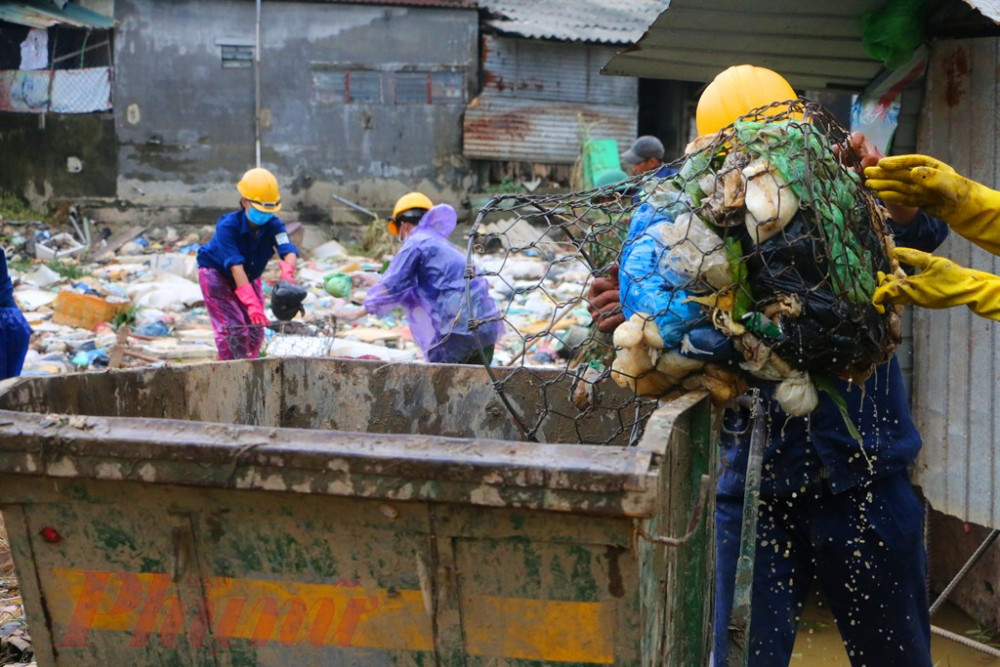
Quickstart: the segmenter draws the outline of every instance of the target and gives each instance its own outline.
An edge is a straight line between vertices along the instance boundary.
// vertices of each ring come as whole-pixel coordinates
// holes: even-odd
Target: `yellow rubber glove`
[[[995,255],[1000,255],[1000,192],[957,174],[950,166],[924,155],[904,155],[881,159],[876,167],[865,168],[866,183],[884,202],[917,206],[931,215],[944,221],[959,234]]]
[[[945,258],[909,248],[896,247],[891,254],[901,262],[922,269],[919,274],[903,278],[878,272],[879,285],[875,291],[872,300],[879,312],[884,312],[885,303],[903,305],[911,304],[938,309],[966,305],[979,316],[1000,321],[1000,277],[984,272],[963,267]]]

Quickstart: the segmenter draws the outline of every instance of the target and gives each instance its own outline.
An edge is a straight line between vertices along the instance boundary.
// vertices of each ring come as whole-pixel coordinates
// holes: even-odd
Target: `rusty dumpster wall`
[[[398,433],[519,440],[523,438],[483,367],[429,364],[386,364],[379,361],[287,358],[205,364],[169,368],[22,378],[0,395],[0,409],[89,415],[173,419],[221,423],[379,433]],[[600,409],[583,412],[570,403],[572,388],[568,380],[542,371],[496,370],[505,377],[504,392],[529,423],[541,422],[538,439],[548,442],[606,442],[621,446],[636,436],[632,427],[637,413],[629,395],[610,380],[600,383],[597,393]],[[551,386],[554,380],[566,385],[565,392]]]
[[[520,432],[503,417],[487,370],[475,367],[309,359],[269,359],[150,370],[23,378],[0,385],[0,501],[41,665],[173,664],[252,665],[697,665],[707,661],[711,549],[709,474],[712,467],[710,411],[704,395],[690,394],[658,406],[639,441],[624,424],[613,385],[594,392],[606,420],[569,411],[570,401],[545,373],[493,369],[518,410],[539,409],[538,390],[553,398],[539,431],[543,443],[498,438]],[[624,446],[573,444],[583,423],[618,434]]]

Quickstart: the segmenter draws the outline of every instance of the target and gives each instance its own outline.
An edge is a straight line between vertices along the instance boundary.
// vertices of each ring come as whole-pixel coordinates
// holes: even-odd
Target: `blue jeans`
[[[750,627],[750,665],[756,667],[789,665],[799,619],[814,580],[818,583],[832,612],[852,665],[931,667],[929,607],[926,590],[927,561],[923,541],[924,512],[904,470],[873,481],[870,485],[835,495],[821,487],[790,497],[760,499]],[[718,496],[716,511],[716,568],[714,664],[719,667],[726,665],[727,631],[732,607],[742,519],[743,497]]]

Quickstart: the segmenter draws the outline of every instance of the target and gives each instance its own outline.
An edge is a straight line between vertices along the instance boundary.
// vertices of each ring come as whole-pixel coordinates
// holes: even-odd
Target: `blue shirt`
[[[210,268],[215,269],[227,275],[231,275],[231,268],[236,265],[242,265],[249,281],[253,281],[261,277],[276,247],[279,257],[283,257],[290,253],[298,254],[296,247],[290,241],[284,224],[276,215],[263,225],[254,228],[249,222],[243,209],[222,215],[216,225],[216,232],[212,239],[198,250],[197,260],[199,268]]]
[[[780,497],[824,487],[834,493],[841,493],[867,481],[906,469],[915,459],[922,443],[913,421],[898,361],[894,358],[877,368],[861,388],[836,378],[831,379],[846,403],[847,415],[862,436],[860,444],[850,433],[840,410],[827,393],[820,391],[817,409],[803,417],[791,417],[784,412],[774,398],[776,383],[758,382],[769,428],[769,440],[765,448],[760,494],[765,497]],[[731,408],[724,414],[717,490],[721,495],[743,496],[750,441],[750,419],[747,409]],[[948,235],[948,225],[921,212],[907,227],[891,224],[897,245],[932,252]]]

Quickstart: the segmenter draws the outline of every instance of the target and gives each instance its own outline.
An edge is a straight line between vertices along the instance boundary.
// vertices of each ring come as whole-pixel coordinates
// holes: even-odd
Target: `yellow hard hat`
[[[419,217],[428,210],[433,207],[433,204],[427,196],[419,192],[410,192],[398,199],[393,209],[392,215],[388,221],[388,231],[393,234],[399,236],[400,222],[411,222],[411,220],[400,220],[399,217],[409,211],[414,210],[420,211],[420,216],[414,216],[414,224],[419,221]]]
[[[737,65],[720,72],[699,97],[696,114],[696,124],[699,135],[713,134],[754,109],[778,102],[794,100],[798,97],[789,83],[779,74],[769,69],[750,65]]]
[[[266,169],[257,167],[249,170],[245,173],[237,184],[237,188],[242,197],[246,199],[254,208],[262,212],[275,213],[281,210],[279,187],[275,176]]]

